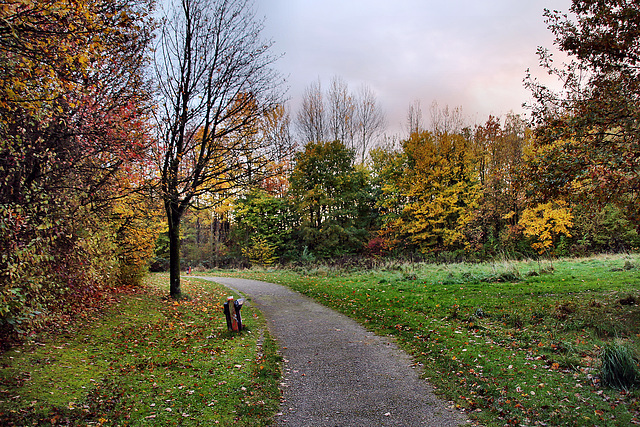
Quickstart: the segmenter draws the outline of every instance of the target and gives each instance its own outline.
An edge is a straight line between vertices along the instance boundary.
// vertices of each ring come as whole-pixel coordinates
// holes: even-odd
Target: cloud
[[[552,47],[552,35],[546,28],[542,15],[544,8],[568,10],[570,0],[528,0],[524,2],[509,0],[451,0],[447,2],[431,0],[317,0],[260,0],[258,12],[266,17],[264,35],[274,39],[276,52],[285,52],[285,57],[276,65],[289,79],[291,104],[294,109],[305,88],[319,78],[327,86],[332,76],[337,75],[345,79],[353,89],[364,82],[377,93],[382,106],[386,110],[391,133],[400,132],[410,103],[419,98],[425,111],[434,99],[441,105],[460,106],[467,115],[483,122],[489,114],[500,115],[511,111],[520,112],[522,103],[528,100],[528,94],[521,84],[527,68],[535,69],[538,63],[535,52],[538,45]]]

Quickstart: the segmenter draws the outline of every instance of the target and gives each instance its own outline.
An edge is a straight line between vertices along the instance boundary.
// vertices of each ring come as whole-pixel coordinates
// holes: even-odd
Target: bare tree
[[[274,156],[272,156],[272,161],[268,166],[268,170],[263,182],[258,185],[272,194],[281,197],[285,196],[288,185],[288,181],[286,178],[291,172],[293,165],[293,159],[296,147],[291,134],[291,122],[289,110],[284,104],[280,104],[274,109],[268,112],[261,121],[259,129],[259,137],[266,140],[262,142],[274,148]]]
[[[375,139],[383,132],[386,125],[384,114],[377,102],[373,91],[364,84],[355,95],[351,94],[347,84],[342,78],[336,76],[331,79],[331,84],[325,96],[322,91],[320,81],[307,87],[303,96],[302,104],[296,116],[296,125],[301,139],[305,142],[318,142],[326,139],[339,141],[352,150],[364,161],[367,152]]]
[[[291,122],[290,113],[287,107],[283,104],[279,104],[274,108],[266,113],[262,118],[260,125],[261,136],[267,145],[273,147],[275,156],[274,161],[279,162],[289,158],[293,152],[294,146],[293,140],[291,134]]]
[[[339,140],[349,148],[354,149],[354,121],[355,107],[346,82],[338,76],[333,76],[327,95],[328,107],[329,137],[333,140]]]
[[[373,140],[379,136],[384,130],[386,126],[386,121],[384,113],[378,104],[373,90],[368,85],[362,85],[359,90],[357,97],[355,112],[356,118],[357,134],[356,143],[357,154],[361,156],[361,162],[364,163],[367,151],[371,148]]]
[[[302,103],[296,117],[296,126],[299,133],[304,142],[318,142],[324,140],[326,132],[325,108],[320,80],[312,84],[306,88],[303,96]]]
[[[444,108],[440,108],[436,100],[431,105],[429,112],[430,112],[430,124],[432,132],[437,135],[460,133],[464,126],[464,118],[461,107],[456,107],[450,110],[447,104]]]
[[[275,58],[270,54],[271,42],[266,42],[261,38],[262,22],[255,19],[254,6],[249,0],[176,0],[169,7],[162,25],[155,62],[158,85],[158,147],[157,157],[160,174],[161,188],[169,229],[170,249],[170,295],[175,298],[180,297],[180,222],[187,208],[206,195],[226,190],[230,187],[246,184],[246,180],[255,174],[257,164],[268,162],[272,148],[266,139],[253,138],[256,125],[265,112],[273,109],[280,100],[279,87],[282,79],[271,69]]]
[[[412,104],[410,104],[407,116],[407,121],[408,131],[409,135],[410,135],[424,131],[423,114],[421,109],[421,105],[419,100],[415,100]]]

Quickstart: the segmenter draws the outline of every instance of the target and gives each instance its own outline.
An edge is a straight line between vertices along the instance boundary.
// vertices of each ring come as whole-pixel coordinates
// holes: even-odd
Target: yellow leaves
[[[573,139],[558,139],[545,144],[534,144],[525,147],[524,151],[524,155],[527,160],[531,160],[537,157],[543,157],[551,154],[555,152],[562,147],[566,145],[570,145],[579,143]]]
[[[91,56],[98,56],[87,39],[99,31],[100,10],[84,2],[71,2],[64,0],[35,1],[29,0],[14,0],[3,5],[0,11],[0,21],[6,33],[0,42],[0,62],[2,66],[2,79],[0,83],[0,102],[10,109],[19,103],[21,109],[36,111],[42,116],[42,100],[53,100],[66,91],[80,86],[71,76],[77,72],[84,73],[88,66]]]
[[[464,244],[465,237],[464,228],[471,220],[479,198],[479,184],[474,174],[476,161],[468,148],[470,143],[462,135],[450,134],[435,135],[429,132],[413,133],[410,138],[403,143],[404,157],[401,173],[391,176],[383,188],[386,194],[394,196],[388,201],[403,204],[400,211],[403,221],[393,223],[389,222],[386,227],[394,227],[399,234],[406,236],[425,253],[437,250],[448,250]]]
[[[125,284],[133,285],[142,278],[142,273],[146,270],[148,260],[152,257],[157,239],[165,224],[162,220],[161,215],[136,194],[130,194],[114,202],[113,209],[113,214],[108,225],[115,231],[118,248],[119,280]]]
[[[537,205],[532,208],[528,208],[523,211],[520,225],[524,227],[524,234],[529,237],[536,237],[537,241],[532,244],[533,249],[537,249],[540,254],[547,252],[553,247],[554,239],[561,234],[571,238],[569,230],[573,225],[573,216],[570,209],[565,201],[560,200]]]
[[[502,216],[502,219],[508,220],[512,218],[516,215],[516,212],[513,210]]]
[[[84,68],[88,66],[90,61],[89,56],[85,53],[79,53],[81,54],[77,55],[77,60],[81,67]]]
[[[273,245],[267,242],[266,238],[259,236],[254,236],[252,239],[252,245],[246,248],[242,248],[242,253],[254,264],[258,264],[264,266],[268,266],[273,264],[277,260],[277,256],[274,255],[276,247]]]

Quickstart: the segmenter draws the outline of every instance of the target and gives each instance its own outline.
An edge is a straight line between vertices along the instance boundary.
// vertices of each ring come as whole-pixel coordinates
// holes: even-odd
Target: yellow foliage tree
[[[118,246],[116,252],[118,263],[117,279],[120,284],[126,286],[137,286],[148,269],[149,261],[153,255],[156,241],[164,225],[159,211],[151,209],[138,195],[130,195],[115,206],[113,210],[114,219],[111,224],[115,229],[115,241]]]
[[[257,264],[263,266],[267,266],[271,265],[277,261],[277,256],[274,255],[276,247],[268,242],[264,237],[257,236],[252,238],[252,245],[246,248],[242,248],[243,255],[247,257],[252,264]]]
[[[387,223],[387,230],[392,229],[397,238],[406,239],[425,253],[436,251],[457,249],[464,245],[465,238],[464,231],[471,218],[479,196],[479,184],[475,178],[476,170],[475,160],[467,138],[459,134],[422,132],[412,134],[410,138],[403,143],[403,163],[401,173],[389,176],[389,181],[382,187],[385,194],[402,203],[402,209],[397,216]]]
[[[531,246],[537,250],[539,254],[547,253],[551,253],[554,247],[555,240],[561,235],[572,237],[569,230],[573,224],[573,216],[570,209],[565,201],[560,200],[536,205],[535,207],[525,209],[519,222],[524,228],[524,234],[529,237],[534,237],[537,239]]]

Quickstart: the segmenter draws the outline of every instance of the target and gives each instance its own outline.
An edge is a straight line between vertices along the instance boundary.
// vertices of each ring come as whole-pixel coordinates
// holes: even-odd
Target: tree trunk
[[[220,253],[221,228],[221,220],[218,218],[216,218],[215,227],[215,238],[214,242],[216,267],[219,267]]]
[[[181,216],[177,211],[177,207],[173,207],[168,214],[169,236],[169,241],[170,263],[169,267],[170,275],[170,295],[173,299],[177,299],[181,296],[180,277],[181,270],[180,267],[180,224]]]
[[[198,217],[196,217],[196,245],[199,249],[200,246],[201,240],[201,227],[200,218]]]

